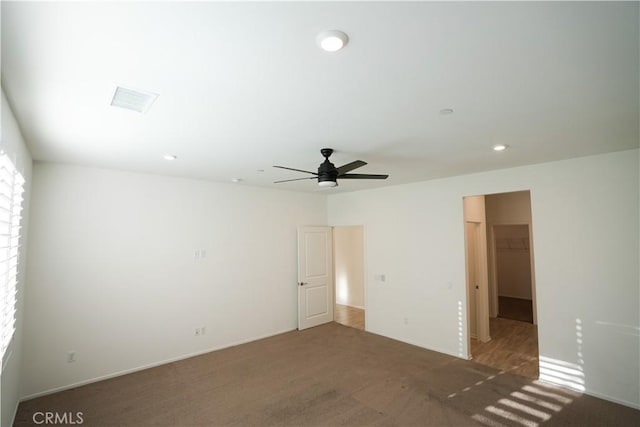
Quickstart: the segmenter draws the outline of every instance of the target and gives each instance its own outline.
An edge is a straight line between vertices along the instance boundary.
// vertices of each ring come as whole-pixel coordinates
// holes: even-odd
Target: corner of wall
[[[22,362],[22,342],[25,286],[26,246],[28,234],[29,212],[29,205],[31,189],[32,157],[27,147],[15,117],[3,90],[1,96],[2,137],[0,142],[3,150],[13,159],[18,169],[22,174],[26,181],[25,187],[22,232],[21,241],[22,249],[19,263],[17,304],[16,311],[16,331],[3,362],[2,368],[0,397],[1,401],[1,413],[0,426],[12,425],[21,396]]]

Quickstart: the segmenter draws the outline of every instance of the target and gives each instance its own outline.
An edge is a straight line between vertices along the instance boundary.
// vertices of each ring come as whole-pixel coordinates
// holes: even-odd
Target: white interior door
[[[306,226],[298,228],[298,329],[300,330],[326,323],[333,321],[334,302],[332,239],[332,229],[328,227],[317,227]]]

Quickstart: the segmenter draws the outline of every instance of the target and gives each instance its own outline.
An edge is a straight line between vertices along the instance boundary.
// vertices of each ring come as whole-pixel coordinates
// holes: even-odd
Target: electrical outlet
[[[407,325],[408,325],[409,321],[409,319],[405,317],[404,320],[404,324]]]
[[[76,361],[76,352],[74,351],[69,351],[67,355],[67,363],[72,363]]]
[[[201,332],[201,336],[202,335],[206,334],[206,327],[204,326],[200,328]]]

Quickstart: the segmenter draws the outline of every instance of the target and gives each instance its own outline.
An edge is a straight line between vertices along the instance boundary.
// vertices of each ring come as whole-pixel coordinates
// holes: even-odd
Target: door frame
[[[486,227],[484,222],[475,220],[464,220],[465,258],[465,276],[467,303],[467,335],[468,353],[470,353],[471,346],[470,343],[471,338],[470,317],[471,308],[470,303],[469,263],[468,256],[468,241],[466,227],[467,223],[476,224],[476,230],[477,234],[476,239],[478,248],[477,249],[476,259],[478,282],[478,291],[475,298],[476,312],[476,329],[477,333],[475,338],[482,342],[486,342],[490,341],[488,298],[488,282],[486,232]]]
[[[367,249],[366,240],[366,227],[362,224],[354,225],[320,226],[298,226],[297,230],[298,234],[297,239],[299,247],[300,243],[300,233],[302,229],[309,228],[328,229],[331,242],[329,250],[330,250],[331,289],[332,320],[335,320],[335,310],[337,286],[336,280],[335,261],[335,248],[334,229],[337,227],[360,227],[362,231],[363,270],[363,286],[364,298],[365,330],[368,323],[367,315],[368,295],[367,289],[368,285],[367,274],[367,258],[366,253]],[[298,308],[297,312],[298,330],[300,327],[300,320],[301,316],[300,309],[300,296],[299,294],[302,280],[300,276],[301,270],[299,254],[298,248],[297,276],[298,280],[296,281]]]
[[[482,342],[487,342],[491,340],[490,333],[489,310],[488,287],[487,237],[486,216],[485,195],[468,195],[462,197],[463,207],[463,220],[461,224],[464,238],[465,280],[466,314],[467,357],[472,358],[471,345],[470,322],[469,316],[470,312],[469,277],[467,257],[468,259],[467,227],[467,223],[474,223],[479,224],[478,229],[478,285],[479,287],[476,300],[477,326],[477,339]]]

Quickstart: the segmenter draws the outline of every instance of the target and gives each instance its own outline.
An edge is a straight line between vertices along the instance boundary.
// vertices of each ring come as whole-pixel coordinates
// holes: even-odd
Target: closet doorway
[[[493,239],[495,259],[495,282],[497,298],[497,317],[532,323],[534,323],[533,312],[533,295],[529,227],[527,223],[519,225],[493,225]]]

